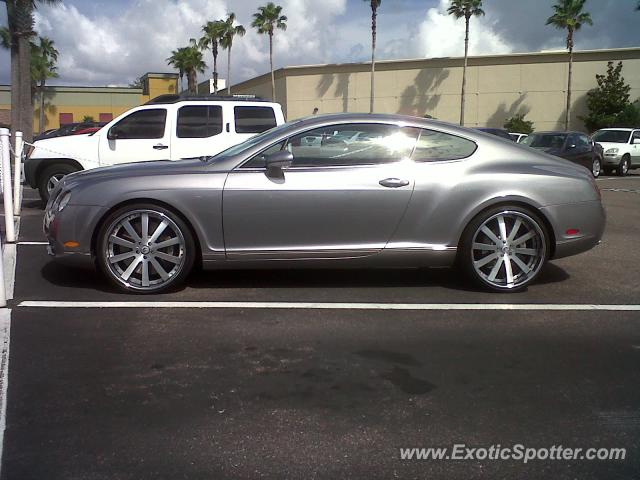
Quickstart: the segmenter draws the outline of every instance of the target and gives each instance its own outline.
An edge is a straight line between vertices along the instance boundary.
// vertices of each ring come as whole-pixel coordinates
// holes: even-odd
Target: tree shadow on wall
[[[527,93],[519,95],[521,96],[508,107],[505,102],[501,103],[496,110],[487,121],[487,127],[492,128],[503,128],[506,120],[517,114],[522,115],[527,115],[530,111],[530,107],[523,104],[526,101]]]
[[[42,132],[47,130],[49,117],[54,116],[58,113],[58,109],[53,100],[56,95],[55,91],[51,89],[45,89],[44,96],[45,104],[44,102],[45,114],[45,124],[43,129],[40,125],[38,129]],[[34,117],[38,119],[39,123],[40,113],[40,104],[39,94],[34,96]]]
[[[324,74],[318,83],[316,89],[318,97],[322,99],[335,83],[334,98],[342,98],[342,112],[349,112],[349,90],[351,73],[340,73],[338,74]]]
[[[416,77],[412,85],[405,88],[401,95],[400,107],[397,113],[422,117],[429,112],[433,112],[439,103],[441,96],[440,94],[428,95],[428,92],[438,88],[450,75],[449,70],[441,69],[422,69]]]

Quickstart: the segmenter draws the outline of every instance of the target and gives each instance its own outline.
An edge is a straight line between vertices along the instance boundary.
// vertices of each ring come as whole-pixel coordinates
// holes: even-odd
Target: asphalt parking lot
[[[451,270],[403,271],[259,271],[195,273],[183,290],[150,298],[118,294],[95,272],[56,265],[47,258],[41,231],[42,206],[33,191],[25,190],[12,314],[8,399],[2,465],[2,479],[293,478],[534,478],[627,479],[640,477],[640,311],[583,311],[570,305],[640,305],[640,175],[599,180],[608,217],[603,245],[582,255],[551,262],[537,283],[521,293],[507,295],[482,293]],[[400,447],[449,447],[458,442],[475,447],[522,445],[538,448],[552,446],[626,448],[625,460],[534,461],[525,465],[514,460],[401,461]],[[364,303],[382,306],[376,309],[256,308],[256,302]],[[492,304],[566,305],[566,310],[496,310]],[[170,302],[234,302],[225,308],[184,308]],[[437,310],[399,310],[384,308],[390,304],[444,304]],[[452,310],[447,304],[489,305],[486,310]],[[79,308],[79,302],[110,302],[101,308]],[[128,307],[125,303],[141,300],[166,303]]]

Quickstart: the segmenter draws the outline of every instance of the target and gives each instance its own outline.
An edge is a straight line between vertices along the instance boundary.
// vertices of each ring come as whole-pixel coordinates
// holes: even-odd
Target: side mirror
[[[576,145],[574,144],[570,145],[569,144],[568,149],[575,149],[576,147]]]
[[[107,139],[110,140],[116,140],[118,137],[120,132],[118,130],[117,126],[114,126],[110,128],[107,134]]]
[[[293,157],[292,153],[287,150],[282,150],[265,156],[265,165],[267,169],[267,176],[282,176],[282,169],[289,167],[293,161]]]

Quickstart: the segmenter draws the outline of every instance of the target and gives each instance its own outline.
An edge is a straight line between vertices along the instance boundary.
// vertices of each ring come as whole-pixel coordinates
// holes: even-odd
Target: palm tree
[[[40,133],[44,133],[46,120],[45,113],[45,86],[47,78],[58,78],[56,63],[60,52],[55,48],[53,40],[45,37],[39,37],[39,44],[32,43],[32,57],[31,66],[32,80],[37,86],[39,93],[40,106],[39,113],[39,129]]]
[[[273,39],[275,28],[285,31],[287,27],[286,22],[288,17],[281,15],[282,7],[276,5],[272,2],[268,2],[266,6],[259,7],[258,12],[253,15],[254,19],[252,23],[252,27],[256,28],[259,34],[269,34],[270,63],[272,90],[272,100],[276,102],[275,85],[273,62]]]
[[[186,71],[186,66],[188,53],[186,47],[182,47],[171,52],[171,56],[166,59],[167,64],[173,67],[179,71],[180,81],[180,91],[184,90],[183,87],[183,78]]]
[[[558,0],[558,3],[553,6],[555,13],[547,19],[546,25],[552,25],[560,29],[567,29],[567,36],[566,43],[569,54],[568,80],[565,116],[565,130],[569,129],[571,98],[572,70],[573,62],[574,33],[580,29],[583,24],[593,25],[591,15],[583,10],[586,0]]]
[[[451,5],[447,11],[457,19],[464,18],[465,20],[465,46],[463,72],[461,95],[460,125],[464,127],[465,102],[466,80],[466,75],[468,60],[469,32],[470,21],[471,17],[484,15],[484,11],[482,9],[482,0],[453,0]]]
[[[11,119],[13,129],[22,131],[25,139],[31,141],[33,134],[33,108],[31,86],[31,55],[30,38],[35,35],[33,13],[38,4],[58,4],[62,0],[0,0],[5,3],[7,12],[11,54],[11,94],[12,98]]]
[[[371,76],[370,97],[370,113],[374,113],[374,88],[375,66],[375,50],[376,46],[377,24],[377,11],[381,4],[382,0],[363,0],[370,3],[372,13],[371,18],[372,46]]]
[[[187,75],[188,85],[188,91],[193,94],[197,94],[197,73],[204,73],[206,66],[205,62],[203,60],[203,56],[196,40],[191,38],[189,46],[185,47],[186,54],[185,55],[185,71]]]
[[[214,84],[214,93],[217,93],[218,87],[218,81],[217,62],[219,42],[221,40],[224,29],[224,22],[220,20],[215,21],[209,21],[201,28],[204,34],[199,41],[199,47],[204,50],[209,49],[211,50],[213,57],[213,68],[212,72]]]
[[[227,94],[231,95],[231,51],[233,40],[236,35],[240,36],[244,36],[246,32],[245,28],[241,25],[234,26],[236,18],[235,13],[230,13],[224,23],[223,35],[220,40],[220,46],[228,51],[227,76]]]

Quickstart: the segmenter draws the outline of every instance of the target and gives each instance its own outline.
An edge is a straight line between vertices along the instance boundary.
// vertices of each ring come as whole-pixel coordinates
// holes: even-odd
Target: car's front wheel
[[[96,258],[100,269],[115,286],[126,292],[147,294],[161,292],[181,284],[192,269],[196,255],[196,246],[190,229],[180,217],[170,210],[155,204],[134,204],[118,209],[104,221],[99,231],[96,244]]]
[[[467,227],[463,235],[459,260],[468,274],[475,282],[492,291],[519,291],[533,282],[548,258],[550,249],[549,238],[544,224],[536,214],[526,209],[516,206],[506,206],[490,209],[478,215]]]
[[[591,169],[593,177],[596,178],[600,176],[602,169],[601,161],[598,157],[594,157],[592,164],[592,169]]]
[[[617,175],[620,176],[626,176],[630,167],[630,156],[628,155],[624,155],[621,160],[618,166],[617,171]]]

